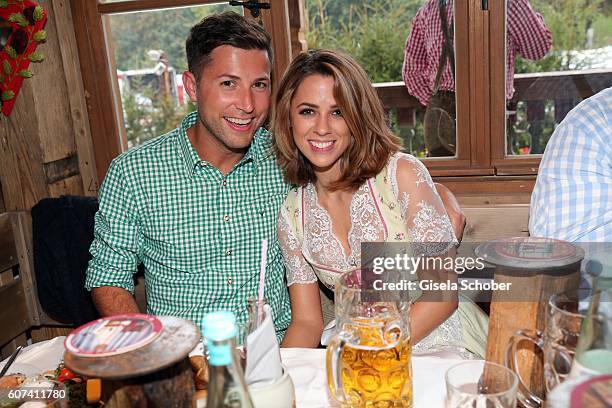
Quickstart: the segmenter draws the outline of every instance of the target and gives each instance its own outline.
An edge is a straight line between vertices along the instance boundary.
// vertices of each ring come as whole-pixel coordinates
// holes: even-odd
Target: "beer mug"
[[[516,359],[519,342],[526,341],[532,342],[539,348],[543,350],[545,389],[547,393],[558,384],[564,381],[570,372],[583,321],[586,316],[586,305],[588,305],[588,291],[571,290],[559,294],[553,295],[550,299],[547,306],[547,319],[544,333],[528,330],[522,330],[515,333],[509,340],[505,362],[507,367],[511,369],[519,376],[519,371]],[[543,399],[536,395],[519,381],[519,399],[526,407],[538,407],[543,406]]]
[[[384,407],[410,407],[412,403],[412,380],[409,318],[410,300],[402,300],[399,293],[388,292],[381,295],[380,291],[361,287],[360,271],[353,271],[343,274],[336,283],[335,290],[336,331],[327,349],[326,369],[330,394],[344,407]]]

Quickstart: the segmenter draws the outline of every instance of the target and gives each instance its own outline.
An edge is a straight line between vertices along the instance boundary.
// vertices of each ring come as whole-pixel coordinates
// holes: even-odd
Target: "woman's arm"
[[[461,242],[466,225],[466,218],[454,194],[445,186],[439,183],[434,183],[436,191],[440,197],[451,222],[455,235],[458,241]]]
[[[410,236],[412,241],[432,244],[423,246],[427,254],[444,258],[454,256],[455,233],[444,206],[424,165],[416,159],[410,156],[404,156],[398,160],[396,177],[399,196]],[[457,291],[450,290],[446,291],[424,291],[419,299],[411,308],[410,314],[411,320],[411,338],[415,344],[424,338],[447,319],[458,306]],[[431,280],[437,282],[457,282],[456,273],[437,270],[422,270],[418,272],[419,280]],[[436,251],[441,248],[445,252],[439,253],[427,252],[428,250]]]
[[[289,288],[292,312],[292,320],[281,346],[284,347],[295,347],[314,348],[319,345],[320,340],[323,329],[323,318],[320,300],[319,288],[317,283],[309,283],[305,284],[293,284]]]
[[[301,250],[302,244],[289,219],[289,214],[283,205],[279,214],[278,237],[286,270],[287,283],[289,287],[292,317],[292,321],[282,343],[282,347],[317,347],[323,330],[323,321],[317,277],[311,265],[306,261]]]

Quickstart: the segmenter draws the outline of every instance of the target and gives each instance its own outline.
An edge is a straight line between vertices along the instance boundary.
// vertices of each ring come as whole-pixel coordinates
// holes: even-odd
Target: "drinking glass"
[[[608,375],[612,374],[612,287],[600,287],[594,286],[587,314],[582,327],[580,339],[577,345],[570,376],[575,377],[582,375],[592,376],[599,375]]]
[[[237,332],[236,344],[246,349],[246,340],[249,334],[255,331],[263,321],[266,316],[263,306],[268,304],[268,300],[264,299],[260,302],[256,297],[249,297],[247,300],[247,307],[246,309],[235,312],[237,316],[244,316],[244,312],[248,314],[245,322],[236,324]]]
[[[572,290],[551,296],[547,306],[546,324],[544,333],[532,330],[519,330],[510,338],[507,350],[505,362],[507,367],[519,375],[517,360],[518,344],[522,341],[528,341],[533,343],[543,351],[544,375],[544,382],[546,394],[559,383],[564,381],[570,372],[583,321],[586,316],[586,308],[588,304],[588,298],[587,293],[579,290]],[[542,406],[544,399],[532,392],[520,380],[519,385],[520,390],[519,396],[520,402],[529,407]]]
[[[517,399],[518,379],[516,374],[502,365],[484,361],[467,361],[453,366],[446,371],[445,378],[447,393],[446,408],[515,408]]]
[[[358,270],[341,275],[335,286],[336,331],[328,347],[326,363],[328,383],[331,395],[344,407],[380,406],[389,407],[410,407],[412,403],[412,380],[409,317],[410,301],[398,299],[373,300],[368,295],[378,295],[361,288]]]

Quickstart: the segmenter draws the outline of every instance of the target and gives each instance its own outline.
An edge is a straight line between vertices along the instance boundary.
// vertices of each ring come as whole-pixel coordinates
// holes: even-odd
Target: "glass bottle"
[[[612,254],[606,253],[594,254],[587,264],[587,271],[593,278],[593,287],[587,315],[582,325],[580,338],[578,342],[570,376],[573,377],[612,374]]]
[[[252,408],[253,404],[245,382],[244,376],[235,347],[235,340],[237,333],[235,313],[225,311],[207,313],[203,321],[203,332],[207,348],[209,368],[209,382],[206,408]]]

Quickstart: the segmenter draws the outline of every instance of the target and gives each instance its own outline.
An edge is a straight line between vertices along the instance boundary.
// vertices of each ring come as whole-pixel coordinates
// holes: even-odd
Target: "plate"
[[[27,377],[34,376],[40,374],[40,370],[38,367],[31,364],[24,363],[20,363],[14,362],[10,367],[5,375],[18,374],[23,374]],[[0,372],[5,364],[6,363],[0,363]]]

